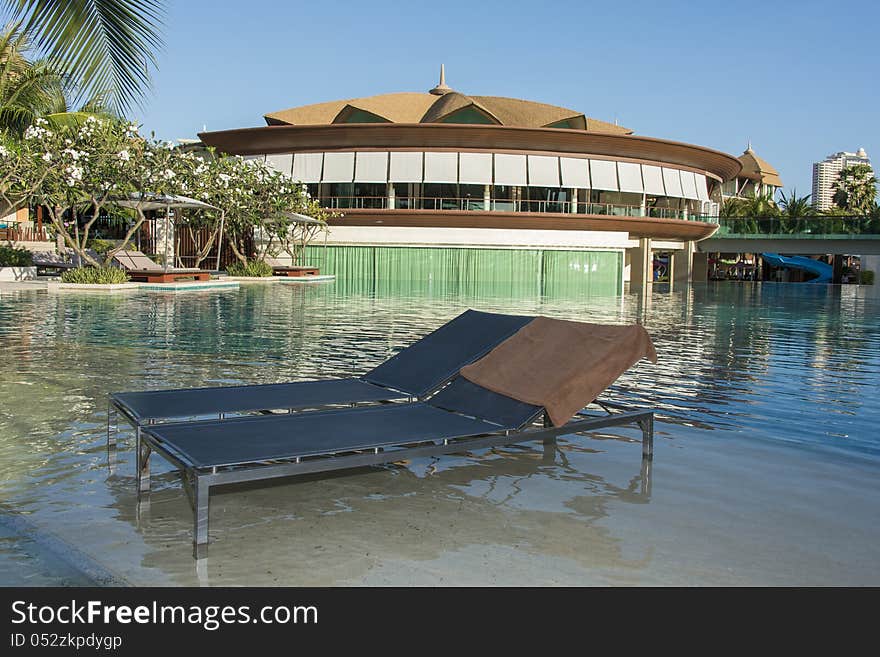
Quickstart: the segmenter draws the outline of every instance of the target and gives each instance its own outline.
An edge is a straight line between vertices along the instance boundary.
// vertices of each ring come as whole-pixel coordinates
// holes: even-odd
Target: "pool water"
[[[880,584],[880,531],[875,514],[880,495],[880,406],[875,395],[880,379],[880,295],[871,287],[723,283],[672,290],[657,285],[649,296],[560,297],[433,294],[428,290],[366,289],[340,281],[325,285],[243,285],[237,290],[111,294],[0,289],[0,514],[13,513],[76,548],[122,580],[142,584]],[[619,379],[608,398],[658,409],[655,461],[650,469],[642,467],[637,430],[624,428],[564,438],[555,451],[536,444],[412,461],[343,475],[229,489],[212,496],[210,557],[197,565],[191,558],[191,512],[177,474],[157,456],[153,458],[154,490],[148,506],[135,504],[131,431],[122,432],[118,473],[108,475],[105,447],[107,396],[110,391],[274,382],[358,375],[467,308],[614,323],[642,321],[652,335],[660,358],[658,365],[643,362]],[[0,584],[82,583],[67,568],[5,528],[0,534]]]

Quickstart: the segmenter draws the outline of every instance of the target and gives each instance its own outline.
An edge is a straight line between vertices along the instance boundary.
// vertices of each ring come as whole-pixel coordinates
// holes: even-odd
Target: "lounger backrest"
[[[529,404],[493,392],[475,384],[462,377],[458,377],[425,402],[435,407],[474,417],[494,423],[506,429],[518,429],[531,422],[543,411],[542,407]]]
[[[480,358],[534,319],[533,317],[498,314],[468,310],[397,354],[363,376],[363,380],[421,397],[425,396],[456,375],[463,366]]]
[[[126,251],[117,252],[114,259],[122,265],[125,269],[133,271],[155,271],[163,269],[160,266],[140,251]]]

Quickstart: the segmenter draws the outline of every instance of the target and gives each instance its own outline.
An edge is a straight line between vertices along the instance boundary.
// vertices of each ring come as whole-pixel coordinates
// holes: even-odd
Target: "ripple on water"
[[[660,412],[659,435],[674,441],[685,427],[705,441],[737,437],[880,462],[880,407],[874,395],[880,380],[880,328],[876,321],[880,300],[863,289],[782,285],[749,286],[732,284],[692,288],[685,293],[656,292],[647,301],[636,298],[530,299],[345,295],[332,286],[306,289],[295,286],[244,286],[238,292],[183,295],[53,295],[23,291],[0,295],[0,495],[23,510],[49,510],[81,519],[109,508],[129,523],[127,480],[107,486],[104,469],[104,436],[108,391],[260,383],[356,375],[369,369],[466,308],[613,323],[643,321],[655,341],[660,360],[657,367],[644,363],[624,375],[610,391],[610,398],[652,405]],[[465,466],[474,474],[436,494],[440,505],[450,505],[455,497],[476,496],[490,504],[519,505],[545,513],[592,513],[582,491],[599,490],[626,499],[631,483],[594,482],[584,471],[542,467],[531,451],[504,453],[506,469],[512,458],[522,460],[530,485],[524,493],[516,476],[501,475],[492,466],[492,455],[413,462],[407,466],[410,476],[425,480]],[[185,497],[171,475],[166,485],[159,478],[159,518],[152,528],[158,541],[189,540],[177,514],[186,515]],[[352,508],[424,494],[404,486],[398,492],[371,490],[355,502],[342,493],[326,506],[314,501],[314,512],[321,517],[350,515]],[[271,506],[252,521],[263,524],[280,515],[292,523],[299,516]],[[162,509],[173,509],[172,520],[163,523]]]

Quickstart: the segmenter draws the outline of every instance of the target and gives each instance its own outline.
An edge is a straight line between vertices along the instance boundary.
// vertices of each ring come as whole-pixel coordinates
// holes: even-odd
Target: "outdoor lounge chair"
[[[54,252],[40,251],[32,253],[33,265],[37,267],[37,272],[42,275],[49,274],[59,275],[65,271],[76,268],[78,265],[65,255]]]
[[[556,404],[544,406],[528,403],[492,391],[459,376],[427,400],[413,403],[329,410],[310,413],[269,415],[184,423],[170,423],[147,426],[137,442],[136,461],[139,498],[150,489],[149,458],[154,451],[181,470],[194,508],[193,548],[196,559],[205,555],[208,541],[209,496],[213,486],[274,479],[310,473],[334,471],[537,440],[553,441],[557,436],[634,423],[642,429],[642,459],[653,458],[653,410],[631,410],[619,405],[599,404],[606,415],[590,414],[583,408],[562,421],[552,417]],[[475,365],[488,361],[513,339],[515,335]]]
[[[132,281],[154,283],[166,283],[190,279],[198,281],[206,281],[210,279],[210,271],[194,268],[163,268],[140,251],[130,250],[118,251],[114,256],[114,261],[127,271]]]
[[[117,412],[133,423],[138,440],[142,427],[164,421],[213,416],[223,419],[228,414],[281,410],[295,411],[341,405],[350,406],[363,403],[404,402],[425,397],[455,376],[461,367],[481,357],[532,320],[532,317],[504,315],[468,310],[411,345],[360,377],[269,384],[113,393],[109,397],[108,420],[108,446],[115,447]]]
[[[318,267],[308,266],[287,265],[276,259],[271,257],[266,257],[265,262],[272,267],[274,276],[281,276],[296,277],[314,275],[319,275],[320,272]]]
[[[190,491],[194,512],[193,548],[196,559],[205,555],[208,541],[209,494],[214,486],[354,468],[538,440],[549,441],[561,435],[635,423],[642,429],[642,458],[651,459],[653,450],[653,410],[628,411],[617,405],[618,412],[590,416],[583,411],[560,428],[536,424],[545,409],[496,394],[460,377],[426,402],[323,411],[313,413],[237,418],[190,423],[168,423],[145,428],[137,452],[138,491],[141,496],[150,489],[149,458],[154,451],[179,468]]]

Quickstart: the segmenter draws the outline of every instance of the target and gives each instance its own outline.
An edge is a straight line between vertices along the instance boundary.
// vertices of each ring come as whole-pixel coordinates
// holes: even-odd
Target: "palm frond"
[[[32,35],[35,46],[75,80],[78,88],[91,95],[109,90],[112,95],[112,105],[118,113],[123,113],[142,102],[144,91],[150,87],[149,67],[156,65],[155,52],[163,46],[160,30],[165,13],[163,0],[0,0],[10,8],[16,18],[22,20],[25,32]]]

